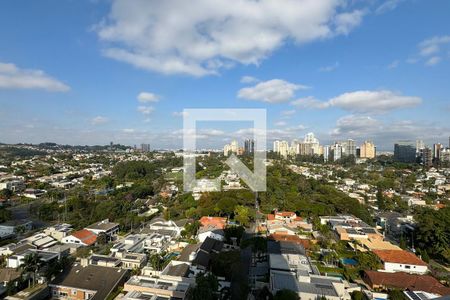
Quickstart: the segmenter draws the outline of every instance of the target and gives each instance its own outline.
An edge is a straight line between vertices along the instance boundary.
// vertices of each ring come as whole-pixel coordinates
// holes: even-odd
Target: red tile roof
[[[275,219],[275,215],[273,214],[268,214],[267,216],[267,220],[274,220]]]
[[[442,296],[450,294],[450,288],[443,286],[438,280],[431,276],[427,275],[416,275],[404,273],[402,272],[394,273],[371,271],[365,271],[363,278],[366,283],[371,287],[380,286],[388,288],[392,288],[407,289],[414,291],[423,291],[438,294]]]
[[[310,241],[306,239],[302,239],[299,237],[295,235],[291,235],[276,233],[270,235],[269,238],[270,239],[277,241],[283,241],[290,242],[302,245],[305,249],[309,249],[310,245]]]
[[[281,212],[277,212],[276,215],[284,217],[291,217],[297,215],[293,212],[290,212],[285,211]]]
[[[97,242],[97,235],[90,231],[86,229],[85,229],[74,232],[73,234],[71,235],[79,239],[83,243],[87,245],[90,245],[95,244],[96,240]]]
[[[210,226],[214,227],[218,229],[224,229],[226,225],[227,219],[223,217],[215,217],[203,216],[200,220],[201,225],[204,226]]]
[[[385,262],[403,264],[414,265],[427,266],[427,264],[415,255],[413,253],[403,250],[373,250],[373,253],[377,255],[380,259],[381,261]]]

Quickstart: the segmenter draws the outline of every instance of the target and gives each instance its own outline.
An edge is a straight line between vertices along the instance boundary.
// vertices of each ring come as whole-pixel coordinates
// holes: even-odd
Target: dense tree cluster
[[[293,172],[287,168],[280,165],[276,165],[267,169],[267,192],[259,194],[261,205],[261,209],[265,212],[269,212],[275,208],[283,210],[295,211],[304,216],[332,215],[338,213],[347,213],[352,214],[371,224],[372,219],[367,208],[356,200],[349,197],[342,192],[337,190],[334,186],[324,181],[320,181],[313,179],[309,179]]]
[[[437,211],[429,208],[423,208],[416,210],[415,219],[417,221],[415,234],[416,244],[420,249],[424,249],[430,256],[450,264],[450,208],[448,206]]]

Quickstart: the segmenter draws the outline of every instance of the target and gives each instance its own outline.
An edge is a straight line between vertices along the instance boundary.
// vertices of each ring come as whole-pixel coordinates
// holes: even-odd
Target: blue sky
[[[0,2],[0,142],[14,143],[51,141],[68,144],[105,144],[111,141],[130,145],[148,142],[158,148],[181,147],[182,109],[188,108],[267,108],[268,140],[302,138],[306,132],[314,132],[323,144],[346,138],[356,139],[359,143],[366,139],[373,139],[380,149],[391,150],[397,139],[423,139],[429,144],[440,142],[447,144],[449,135],[450,93],[450,2],[445,0],[426,1],[376,0],[234,0],[206,0],[128,1],[124,0],[70,1],[28,1],[17,0]],[[234,137],[242,141],[247,124],[229,124],[219,122],[200,125],[203,135],[202,146],[219,147]]]

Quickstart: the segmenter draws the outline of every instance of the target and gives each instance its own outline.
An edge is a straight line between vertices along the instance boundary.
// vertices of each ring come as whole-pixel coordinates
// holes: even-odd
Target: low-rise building
[[[62,224],[58,224],[45,228],[43,232],[47,235],[50,236],[59,241],[68,236],[72,230],[73,230],[71,225],[69,224],[64,223]]]
[[[33,235],[22,240],[21,241],[22,243],[26,243],[30,244],[34,246],[38,249],[43,249],[48,248],[56,244],[57,244],[57,242],[54,238],[43,233],[38,233],[34,235]]]
[[[387,289],[397,289],[415,291],[421,291],[441,295],[441,296],[450,295],[450,288],[445,286],[432,276],[426,275],[417,275],[401,272],[393,273],[366,270],[362,278],[367,285],[372,289],[378,290]]]
[[[117,268],[98,266],[93,265],[83,266],[76,264],[67,271],[57,276],[49,285],[51,292],[52,299],[60,299],[77,300],[81,299],[98,300],[103,300],[108,298],[108,296],[127,280],[129,272],[123,269]]]
[[[428,265],[414,254],[410,252],[401,249],[399,250],[373,250],[373,253],[382,261],[384,268],[385,272],[402,272],[420,274],[426,274],[428,271]]]
[[[124,299],[185,299],[187,291],[192,283],[181,278],[174,277],[157,278],[146,276],[133,276],[124,284],[124,291],[128,292]]]
[[[108,218],[104,220],[90,225],[85,228],[86,229],[98,235],[102,233],[106,234],[109,238],[111,238],[119,232],[119,224],[117,223],[110,222]]]
[[[147,261],[147,255],[142,253],[143,254],[133,253],[128,253],[126,254],[125,254],[121,257],[122,267],[128,269],[139,269],[145,266],[145,265]]]
[[[45,190],[35,189],[26,189],[21,195],[24,197],[32,199],[36,199],[41,198],[44,194],[45,196],[46,192]]]
[[[62,243],[69,244],[79,244],[84,246],[88,246],[93,245],[96,243],[97,239],[97,235],[89,230],[84,229],[72,233],[71,235],[67,236],[61,240]]]
[[[211,238],[220,241],[224,241],[225,235],[223,230],[226,226],[227,222],[227,219],[222,217],[213,217],[205,216],[200,219],[201,226],[197,233],[197,237],[200,242],[204,242],[207,238]]]
[[[7,259],[7,267],[10,268],[17,268],[21,266],[24,262],[26,256],[30,255],[37,254],[41,262],[45,263],[49,263],[53,261],[55,261],[61,258],[62,254],[57,252],[53,252],[45,250],[28,249],[24,251],[16,254],[11,255]]]
[[[31,230],[33,225],[32,221],[26,220],[11,220],[0,224],[0,237],[6,237],[11,236],[16,234],[25,233]]]

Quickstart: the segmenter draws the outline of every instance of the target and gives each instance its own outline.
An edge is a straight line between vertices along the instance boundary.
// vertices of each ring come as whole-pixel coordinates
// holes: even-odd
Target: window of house
[[[407,269],[410,269],[412,267],[408,265],[405,265],[406,270]]]

